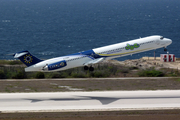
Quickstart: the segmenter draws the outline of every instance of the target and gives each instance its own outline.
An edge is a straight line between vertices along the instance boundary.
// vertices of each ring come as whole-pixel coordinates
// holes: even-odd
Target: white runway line
[[[33,93],[1,93],[0,96],[0,111],[3,112],[35,112],[40,111],[38,112],[47,111],[45,112],[51,111],[49,112],[56,111],[80,111],[103,110],[122,110],[145,109],[179,109],[180,107],[180,90],[159,90],[155,91],[112,91],[90,92],[65,92]]]

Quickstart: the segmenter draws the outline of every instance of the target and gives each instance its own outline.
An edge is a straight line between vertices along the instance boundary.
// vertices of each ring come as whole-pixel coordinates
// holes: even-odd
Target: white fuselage
[[[109,59],[116,58],[142,52],[160,48],[165,47],[166,47],[172,43],[171,39],[163,38],[162,37],[157,35],[158,36],[153,36],[142,38],[141,38],[134,40],[120,43],[102,47],[93,49],[86,52],[78,52],[80,53],[65,56],[54,58],[43,61],[29,67],[25,68],[25,71],[59,71],[68,69],[72,68],[86,65],[91,64],[98,63],[94,61],[101,58],[105,59]],[[60,61],[64,61],[66,64],[60,68],[56,67],[59,69],[50,69],[51,66],[52,68],[57,66],[57,65],[53,63],[60,63]],[[52,65],[48,68],[47,69],[47,65]]]

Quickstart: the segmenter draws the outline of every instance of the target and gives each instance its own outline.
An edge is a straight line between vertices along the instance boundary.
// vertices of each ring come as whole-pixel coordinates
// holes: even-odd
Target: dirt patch
[[[176,120],[180,118],[180,110],[158,110],[150,111],[146,110],[148,111],[103,111],[85,112],[71,112],[45,113],[4,113],[0,114],[0,119],[3,120],[25,120],[23,119],[30,120],[60,120],[58,119],[65,120],[85,120],[83,119],[90,120],[94,119],[97,120],[119,120],[123,119],[128,120],[166,120],[171,120],[175,119]]]
[[[116,78],[110,79],[112,78],[106,79],[90,79],[82,78],[81,80],[75,79],[76,80],[59,79],[39,80],[33,80],[27,81],[23,80],[17,81],[5,81],[7,80],[0,81],[0,92],[4,92],[8,93],[15,92],[54,92],[73,91],[89,91],[118,90],[165,90],[169,89],[176,90],[180,89],[180,79],[178,78],[163,78],[151,79],[146,78],[142,79],[143,78],[129,79],[114,79]]]

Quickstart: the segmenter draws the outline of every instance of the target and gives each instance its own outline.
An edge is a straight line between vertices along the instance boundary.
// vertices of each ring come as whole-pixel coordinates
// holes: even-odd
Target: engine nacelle
[[[45,71],[49,71],[58,69],[66,66],[67,64],[65,60],[62,61],[54,63],[44,66],[42,70]]]

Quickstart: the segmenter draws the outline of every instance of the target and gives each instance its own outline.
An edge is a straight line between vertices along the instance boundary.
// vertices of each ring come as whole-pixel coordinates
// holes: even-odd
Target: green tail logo
[[[127,50],[130,50],[128,49],[133,50],[135,49],[133,48],[137,48],[141,46],[137,43],[134,43],[134,45],[126,44],[128,45],[124,48]]]

